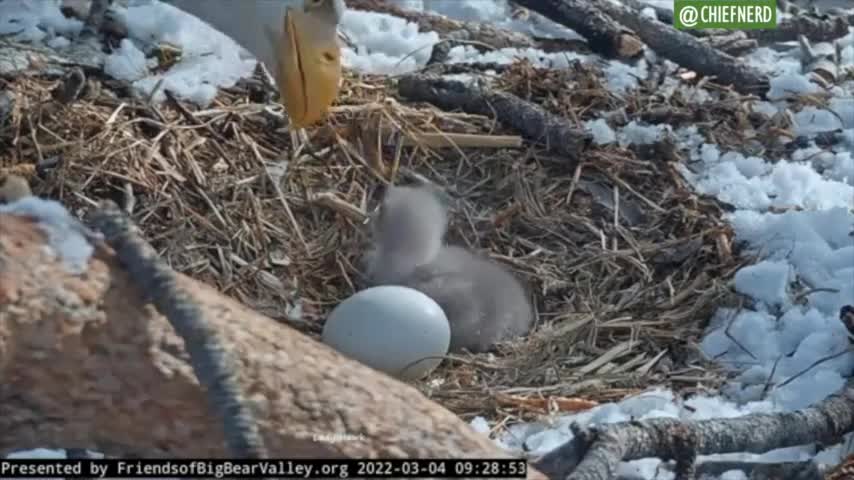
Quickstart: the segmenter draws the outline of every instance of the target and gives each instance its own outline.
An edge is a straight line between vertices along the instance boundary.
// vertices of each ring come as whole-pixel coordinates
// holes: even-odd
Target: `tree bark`
[[[713,48],[733,56],[739,56],[758,48],[758,43],[755,39],[751,38],[743,31],[735,31],[720,35],[713,35],[702,37],[702,41],[707,43]]]
[[[0,454],[35,448],[86,448],[112,455],[136,455],[150,457],[227,457],[221,424],[207,407],[204,394],[192,372],[183,344],[167,321],[142,300],[142,294],[108,248],[99,246],[82,275],[71,274],[51,250],[39,225],[29,218],[0,213],[0,433]],[[331,349],[224,296],[212,288],[179,274],[179,285],[197,301],[231,355],[239,359],[238,379],[249,399],[271,456],[344,458],[506,457],[510,456],[450,412],[425,398],[415,389],[342,356]],[[350,440],[334,442],[319,440],[318,435],[352,435]],[[544,478],[533,469],[528,478]]]
[[[575,31],[587,39],[591,50],[604,56],[630,59],[639,56],[643,50],[643,44],[635,33],[616,22],[600,9],[595,8],[588,0],[515,0],[517,4],[536,12]]]
[[[746,32],[748,36],[757,40],[761,43],[786,42],[797,40],[800,35],[805,35],[811,42],[830,42],[847,35],[849,28],[848,20],[840,16],[832,16],[825,18],[820,18],[804,12],[798,15],[783,21],[774,29],[760,30],[750,30]]]
[[[767,76],[740,60],[716,49],[687,33],[678,30],[655,19],[645,17],[633,9],[607,0],[591,0],[600,9],[622,24],[635,31],[641,39],[645,43],[657,53],[679,65],[705,76],[716,76],[719,84],[730,85],[741,93],[763,96],[767,93],[770,87]]]
[[[800,35],[804,35],[814,42],[829,42],[845,36],[848,32],[848,27],[852,19],[838,15],[816,16],[809,12],[801,11],[789,18],[782,20],[775,29],[753,30],[742,31],[746,36],[761,43],[787,42],[797,40]],[[636,0],[623,0],[625,5],[639,11],[645,8],[651,8],[655,10],[657,19],[665,24],[672,25],[673,21],[673,9],[669,8],[646,4]],[[713,36],[718,35],[707,30],[688,30],[692,35],[703,36],[709,35]],[[781,3],[780,8],[784,8]]]
[[[468,40],[484,43],[494,48],[538,48],[537,42],[525,34],[502,29],[486,23],[461,21],[427,12],[414,12],[405,10],[391,2],[379,0],[347,0],[348,9],[363,10],[384,13],[403,18],[418,25],[420,31],[434,31],[443,37],[456,32],[463,31],[467,32]]]
[[[457,20],[433,13],[408,11],[396,5],[393,1],[373,0],[348,0],[347,5],[349,9],[372,11],[393,15],[417,24],[420,31],[435,31],[444,41],[433,46],[434,51],[429,64],[444,62],[451,48],[464,42],[481,51],[505,48],[534,48],[549,52],[572,51],[588,51],[587,46],[583,41],[558,38],[533,38],[526,34],[496,27],[488,23]]]
[[[689,421],[667,418],[609,424],[589,430],[574,427],[574,438],[543,456],[533,464],[551,478],[565,478],[569,480],[603,480],[613,478],[620,462],[648,458],[659,458],[663,460],[676,460],[676,468],[695,469],[694,461],[698,455],[720,454],[745,452],[764,453],[771,450],[819,442],[828,445],[840,442],[844,435],[854,430],[854,387],[850,384],[840,392],[813,406],[796,411],[768,414],[752,414],[740,417]]]

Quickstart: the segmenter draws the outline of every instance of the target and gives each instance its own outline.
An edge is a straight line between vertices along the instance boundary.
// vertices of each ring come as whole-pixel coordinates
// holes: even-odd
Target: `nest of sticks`
[[[309,130],[307,146],[297,150],[280,107],[265,101],[255,80],[222,90],[213,104],[202,110],[171,98],[159,106],[131,97],[126,84],[90,76],[74,101],[63,101],[64,78],[25,75],[0,80],[0,88],[15,101],[0,127],[0,175],[25,174],[37,195],[60,200],[81,217],[102,197],[129,206],[144,235],[174,269],[211,285],[266,315],[318,339],[326,313],[360,287],[359,259],[368,242],[366,220],[386,185],[426,178],[445,189],[454,205],[448,241],[485,252],[514,270],[532,289],[539,317],[535,331],[527,338],[499,346],[495,353],[451,356],[431,377],[417,384],[428,396],[465,418],[480,415],[499,420],[530,417],[584,408],[660,385],[688,393],[718,386],[723,374],[702,359],[696,344],[713,311],[738,301],[726,284],[744,262],[733,245],[732,232],[722,217],[727,206],[693,193],[675,166],[684,159],[668,137],[648,147],[590,146],[580,162],[570,162],[535,142],[523,141],[494,118],[450,111],[402,100],[389,77],[347,75],[341,96],[325,124]],[[497,87],[578,123],[621,108],[627,118],[713,125],[716,143],[737,143],[743,103],[739,95],[728,91],[716,109],[693,107],[690,102],[663,104],[654,90],[641,88],[626,100],[610,95],[597,68],[581,66],[563,71],[540,70],[521,60],[500,72]]]

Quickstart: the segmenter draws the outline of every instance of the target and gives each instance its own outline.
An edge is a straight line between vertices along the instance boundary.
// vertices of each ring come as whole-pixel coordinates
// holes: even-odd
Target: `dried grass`
[[[589,407],[592,401],[615,400],[657,384],[686,392],[715,387],[721,374],[702,361],[695,344],[707,319],[716,308],[733,302],[725,284],[742,262],[732,251],[732,234],[716,201],[694,195],[674,168],[680,154],[666,141],[652,151],[622,149],[612,146],[591,149],[583,164],[572,165],[527,142],[520,148],[426,148],[413,145],[412,134],[438,131],[484,135],[515,135],[491,119],[402,103],[385,77],[348,77],[339,103],[325,126],[310,130],[312,148],[294,152],[292,138],[274,107],[252,102],[253,90],[240,85],[222,92],[213,105],[203,111],[172,101],[156,108],[125,97],[113,83],[90,79],[82,99],[65,106],[50,95],[58,80],[19,77],[0,84],[15,97],[16,107],[0,131],[0,177],[13,171],[27,173],[37,194],[60,199],[81,215],[99,198],[134,199],[134,218],[153,245],[175,269],[210,284],[264,314],[317,338],[325,313],[359,287],[358,258],[366,240],[365,215],[375,203],[383,185],[422,176],[446,188],[455,203],[449,241],[486,251],[512,268],[533,287],[540,321],[530,338],[502,346],[497,354],[454,356],[419,387],[432,398],[464,417],[475,415],[507,419]],[[650,90],[624,104],[601,86],[596,70],[542,71],[520,62],[503,73],[502,87],[577,122],[621,107],[638,116],[654,108],[689,109],[691,104],[662,106]],[[722,108],[716,132],[735,130],[734,121]]]

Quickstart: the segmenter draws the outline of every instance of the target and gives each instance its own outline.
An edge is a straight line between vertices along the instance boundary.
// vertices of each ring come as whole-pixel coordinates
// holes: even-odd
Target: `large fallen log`
[[[740,93],[764,96],[770,88],[769,80],[766,75],[742,61],[714,48],[691,35],[659,21],[639,14],[637,10],[609,0],[590,0],[593,4],[618,22],[633,30],[646,44],[658,54],[679,65],[705,76],[715,76],[719,84],[730,85]],[[561,21],[556,17],[554,21]]]
[[[183,344],[168,322],[143,301],[143,294],[107,247],[98,246],[81,274],[74,274],[53,251],[41,226],[29,217],[0,213],[0,433],[0,454],[39,447],[62,448],[70,446],[93,449],[109,455],[136,455],[150,457],[226,457],[224,434],[191,369]],[[414,388],[348,359],[292,329],[259,314],[203,284],[179,274],[178,285],[192,295],[232,356],[239,360],[238,382],[245,389],[271,457],[363,458],[504,457],[508,455],[447,410],[430,401]],[[528,478],[544,478],[533,469]]]
[[[757,40],[763,44],[767,43],[797,41],[800,35],[805,35],[811,42],[831,42],[848,34],[848,25],[852,21],[843,15],[817,15],[809,11],[797,11],[790,17],[782,20],[776,28],[770,29],[747,30],[741,31],[746,37]],[[651,7],[655,12],[657,20],[672,26],[673,16],[672,8],[643,3],[639,0],[623,0],[624,5],[639,11]],[[732,34],[732,31],[713,29],[692,29],[685,32],[701,37]],[[778,8],[784,8],[781,1]]]
[[[602,44],[604,38],[628,38],[632,44],[637,37],[658,54],[681,66],[706,76],[716,76],[719,83],[732,85],[734,89],[742,93],[764,96],[770,88],[768,77],[742,61],[703,42],[689,34],[657,20],[640,14],[635,8],[608,0],[549,0],[545,2],[519,0],[521,4],[564,26],[575,29],[590,39],[593,48],[594,38],[598,39],[595,43]],[[614,21],[630,29],[631,37],[614,36],[619,31]],[[602,35],[601,31],[610,31],[610,35]]]
[[[443,41],[433,45],[433,51],[429,64],[441,63],[445,61],[451,48],[460,44],[467,44],[481,51],[505,48],[516,48],[520,49],[535,48],[548,52],[587,50],[584,41],[555,38],[534,38],[523,33],[496,27],[488,22],[462,21],[426,11],[421,12],[406,10],[392,1],[384,0],[347,0],[348,9],[380,12],[402,18],[417,24],[420,31],[432,31],[437,33]]]
[[[443,37],[456,32],[463,31],[468,33],[469,40],[486,44],[493,48],[537,48],[537,42],[528,35],[499,28],[487,23],[462,21],[426,12],[409,11],[392,2],[380,0],[350,0],[346,3],[349,9],[369,11],[384,13],[403,18],[418,25],[420,31],[433,31]]]
[[[734,418],[718,418],[688,421],[670,418],[657,418],[608,424],[587,429],[573,424],[573,438],[535,461],[533,465],[551,478],[564,478],[571,480],[614,479],[620,462],[645,458],[658,458],[675,461],[676,478],[693,478],[697,470],[722,472],[731,469],[754,470],[758,465],[746,463],[738,465],[732,463],[724,467],[714,460],[705,464],[695,464],[699,455],[751,452],[764,453],[772,450],[814,443],[829,445],[840,442],[854,427],[854,384],[849,383],[845,388],[815,405],[792,412],[756,413]],[[812,478],[816,472],[815,467],[806,462],[802,467],[806,476],[793,477],[795,466],[790,464],[785,477],[773,475],[764,478]]]
[[[588,40],[591,50],[607,57],[616,57],[626,59],[634,58],[642,54],[643,44],[635,33],[616,22],[606,14],[592,5],[586,0],[516,0],[517,4],[539,13],[574,30]]]

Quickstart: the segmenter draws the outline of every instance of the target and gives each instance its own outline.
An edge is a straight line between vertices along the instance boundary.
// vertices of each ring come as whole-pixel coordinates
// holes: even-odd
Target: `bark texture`
[[[675,419],[665,418],[612,424],[590,430],[576,429],[573,439],[540,458],[533,465],[551,478],[565,478],[569,480],[604,480],[614,478],[619,462],[652,457],[676,461],[677,479],[679,471],[691,471],[695,469],[694,461],[698,455],[733,453],[741,452],[764,453],[771,450],[820,442],[827,445],[839,442],[845,434],[854,430],[854,390],[850,383],[843,391],[811,407],[792,412],[748,415],[743,417],[685,422]]]
[[[747,35],[763,43],[796,41],[801,34],[815,42],[831,42],[848,34],[849,21],[845,18],[840,16],[831,16],[823,18],[805,13],[803,13],[783,21],[774,29],[748,31]]]
[[[588,40],[591,50],[607,57],[615,57],[628,59],[636,57],[642,53],[643,44],[635,33],[616,22],[608,15],[601,10],[596,8],[587,0],[516,0],[516,3],[574,30]]]
[[[729,85],[741,93],[764,96],[770,88],[767,76],[740,60],[716,49],[687,33],[677,30],[671,26],[639,14],[635,9],[606,0],[592,0],[594,5],[625,26],[632,29],[655,52],[681,66],[706,76],[715,76],[720,84]]]
[[[400,79],[398,86],[400,94],[410,100],[429,102],[445,110],[459,109],[468,113],[490,116],[522,133],[523,136],[534,142],[543,142],[550,150],[566,156],[570,161],[577,161],[592,141],[592,136],[584,130],[573,126],[566,119],[547,112],[541,107],[509,93],[494,91],[486,87],[472,86],[457,81],[445,80],[438,76],[426,75],[410,75]]]
[[[388,14],[403,18],[418,25],[420,31],[434,31],[443,37],[462,31],[466,33],[466,39],[486,44],[493,48],[538,48],[538,42],[525,34],[502,29],[487,23],[475,22],[466,22],[427,12],[419,12],[407,11],[391,1],[375,0],[348,0],[347,5],[349,9],[370,11]]]
[[[0,433],[0,454],[31,448],[90,448],[112,455],[227,457],[221,423],[214,418],[189,364],[183,343],[165,320],[141,300],[143,293],[118,265],[112,251],[100,245],[83,275],[69,273],[51,250],[39,225],[29,218],[0,213]],[[491,442],[448,411],[425,398],[420,392],[344,357],[296,331],[260,315],[204,284],[180,275],[178,285],[192,294],[232,355],[239,359],[238,380],[246,392],[272,457],[413,457],[508,456]],[[317,439],[314,435],[352,435],[355,439],[331,443]],[[529,478],[543,478],[537,471],[531,471]]]
[[[420,31],[435,31],[442,40],[432,46],[433,50],[428,65],[439,64],[447,59],[450,49],[459,44],[466,44],[481,51],[505,48],[534,48],[549,52],[572,51],[585,51],[589,50],[582,40],[555,38],[534,38],[523,33],[500,28],[486,22],[462,21],[429,12],[416,12],[407,10],[395,4],[393,0],[348,0],[347,5],[349,9],[372,11],[393,15],[417,24]]]

